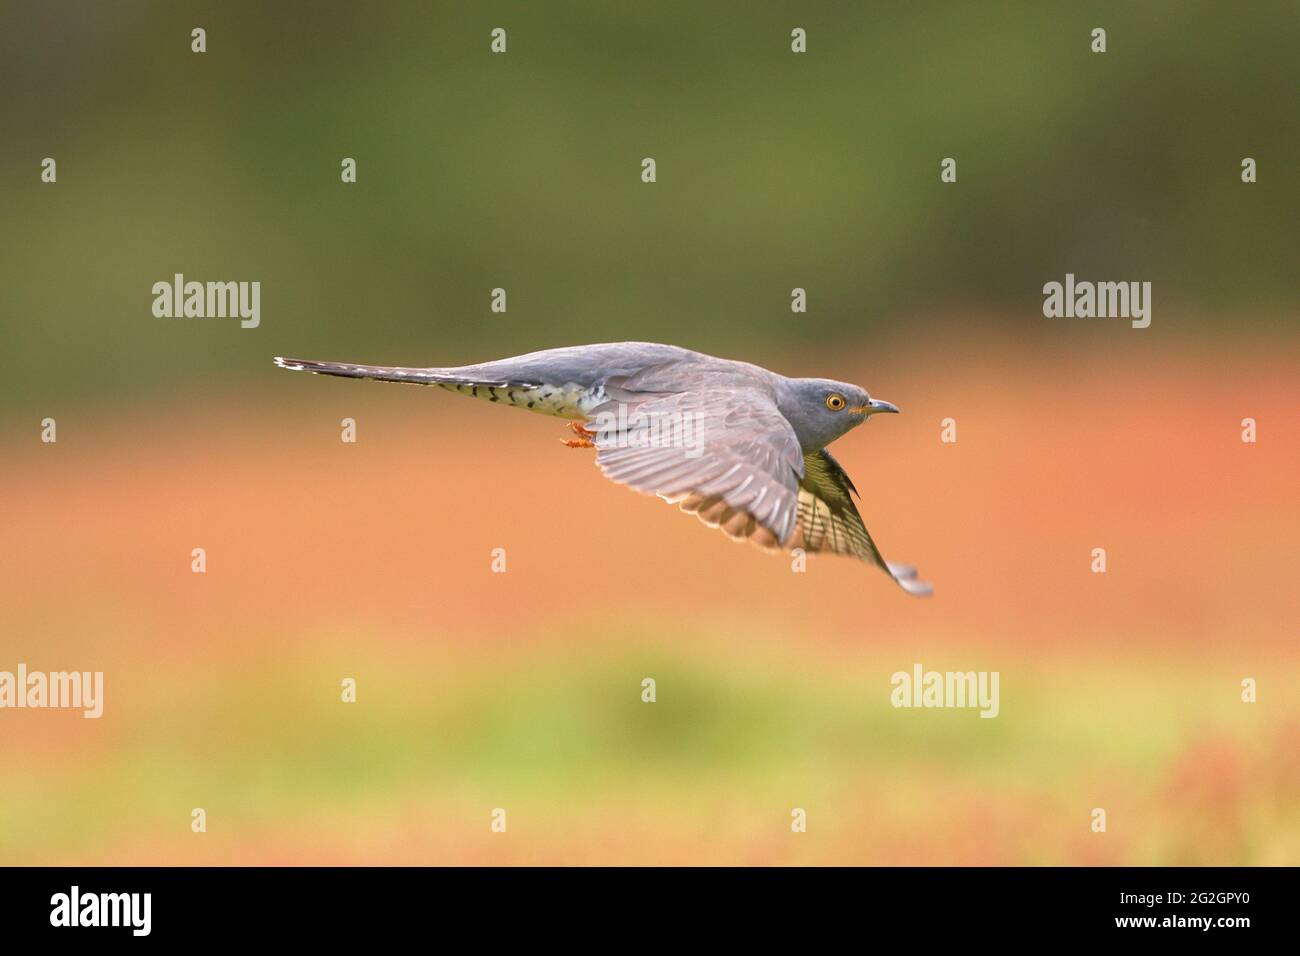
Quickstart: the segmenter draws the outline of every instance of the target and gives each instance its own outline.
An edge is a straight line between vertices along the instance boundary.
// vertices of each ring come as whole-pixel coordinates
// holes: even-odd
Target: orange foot
[[[574,421],[570,421],[568,424],[571,429],[578,437],[573,439],[562,439],[562,443],[567,447],[574,448],[592,448],[596,447],[592,440],[597,433],[587,429],[581,423]]]

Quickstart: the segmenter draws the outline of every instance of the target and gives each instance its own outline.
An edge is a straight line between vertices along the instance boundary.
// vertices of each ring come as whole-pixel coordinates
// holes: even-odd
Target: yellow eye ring
[[[827,408],[833,411],[837,411],[843,409],[846,405],[846,401],[843,396],[834,393],[827,396],[825,403]]]

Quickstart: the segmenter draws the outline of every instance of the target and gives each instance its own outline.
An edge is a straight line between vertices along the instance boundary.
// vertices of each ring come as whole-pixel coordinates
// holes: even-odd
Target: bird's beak
[[[866,405],[855,407],[850,410],[856,413],[865,416],[883,412],[894,413],[899,413],[900,409],[893,404],[887,401],[876,399],[871,399]]]

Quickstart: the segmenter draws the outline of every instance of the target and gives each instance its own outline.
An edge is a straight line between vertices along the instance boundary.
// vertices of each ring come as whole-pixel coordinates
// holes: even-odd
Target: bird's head
[[[854,385],[826,379],[785,379],[778,385],[778,406],[784,417],[792,424],[805,453],[821,449],[873,415],[882,412],[898,413],[899,409],[889,402],[872,398],[866,390]]]

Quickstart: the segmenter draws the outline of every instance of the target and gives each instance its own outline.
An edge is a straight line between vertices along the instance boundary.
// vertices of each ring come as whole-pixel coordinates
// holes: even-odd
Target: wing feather
[[[845,471],[828,451],[824,449],[804,456],[805,474],[798,491],[798,524],[791,544],[810,553],[824,552],[848,555],[878,566],[910,594],[926,596],[932,593],[932,585],[918,580],[916,568],[884,560],[872,539],[852,499],[857,492]]]
[[[597,464],[608,478],[643,492],[659,495],[733,538],[750,540],[770,548],[792,537],[797,522],[798,486],[804,459],[792,427],[776,407],[772,394],[761,388],[729,385],[669,393],[637,393],[619,385],[615,398],[590,411],[588,425],[596,434]]]
[[[632,382],[627,379],[612,383],[610,400],[589,412],[588,427],[594,431],[598,466],[609,479],[643,492],[656,494],[736,540],[747,540],[764,548],[799,547],[807,552],[845,554],[878,566],[911,595],[930,595],[932,586],[918,580],[915,567],[884,561],[852,500],[857,492],[847,474],[826,449],[804,455],[793,429],[764,389],[731,384],[680,391],[637,391],[632,384],[665,389],[669,381]]]

